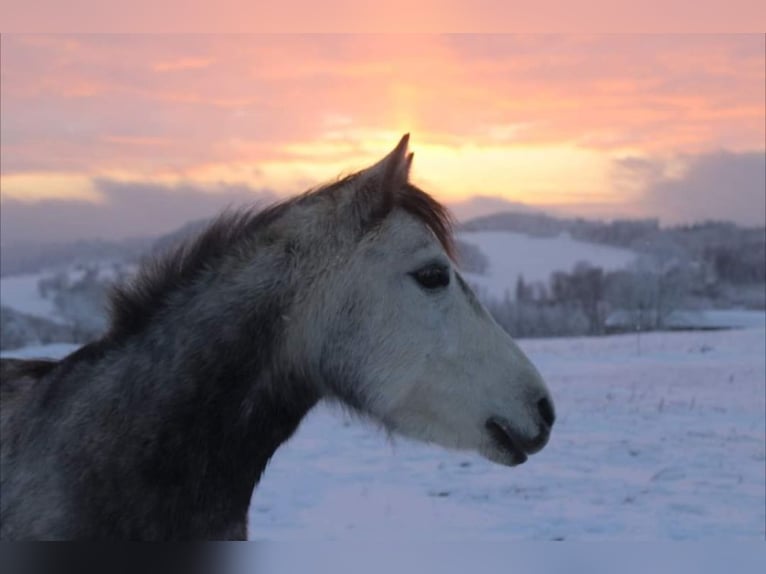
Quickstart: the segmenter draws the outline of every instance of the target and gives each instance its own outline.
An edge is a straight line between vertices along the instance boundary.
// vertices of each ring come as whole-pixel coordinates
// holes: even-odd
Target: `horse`
[[[109,326],[105,335],[58,361],[2,360],[0,534],[3,539],[237,540],[247,538],[247,515],[252,494],[273,453],[294,433],[304,415],[321,400],[338,402],[382,425],[387,431],[445,447],[473,451],[501,465],[517,466],[546,445],[555,417],[552,399],[538,370],[479,302],[457,269],[452,218],[445,207],[408,180],[412,161],[406,134],[392,151],[373,166],[260,211],[252,207],[227,210],[195,236],[145,261],[132,279],[111,289]]]

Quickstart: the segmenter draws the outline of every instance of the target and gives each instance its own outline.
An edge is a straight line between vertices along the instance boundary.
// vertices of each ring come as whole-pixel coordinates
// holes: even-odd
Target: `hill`
[[[504,298],[507,291],[512,297],[517,281],[521,276],[525,282],[538,282],[547,283],[554,272],[571,270],[576,263],[585,262],[606,270],[613,270],[625,268],[636,260],[637,253],[630,250],[576,240],[566,233],[555,236],[535,236],[517,232],[499,231],[460,231],[457,236],[461,242],[475,246],[487,259],[489,263],[483,274],[467,272],[466,277],[477,289],[481,295],[500,299]]]

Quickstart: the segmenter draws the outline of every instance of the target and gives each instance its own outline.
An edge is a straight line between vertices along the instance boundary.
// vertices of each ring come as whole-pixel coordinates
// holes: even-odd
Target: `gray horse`
[[[451,448],[474,450],[493,461],[513,467],[546,445],[554,419],[553,405],[540,374],[508,335],[495,323],[454,268],[450,220],[444,207],[408,181],[411,162],[406,135],[390,154],[370,168],[260,212],[226,212],[200,234],[164,256],[144,264],[131,284],[114,288],[109,333],[59,361],[2,360],[0,526],[3,539],[246,539],[250,497],[271,456],[295,431],[304,415],[321,399],[339,401],[383,424],[390,431]]]

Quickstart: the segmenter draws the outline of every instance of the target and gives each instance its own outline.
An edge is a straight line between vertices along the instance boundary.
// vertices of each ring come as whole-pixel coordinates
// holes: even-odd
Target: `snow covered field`
[[[383,431],[322,404],[310,414],[291,441],[278,450],[253,497],[250,514],[250,537],[273,539],[330,539],[359,538],[583,540],[590,539],[739,539],[762,540],[766,534],[766,396],[765,329],[695,333],[662,333],[575,339],[544,339],[520,341],[547,379],[557,405],[558,418],[549,446],[520,467],[510,469],[489,463],[472,454],[452,452],[398,438],[388,439]],[[74,347],[61,346],[9,352],[4,356],[62,355]]]

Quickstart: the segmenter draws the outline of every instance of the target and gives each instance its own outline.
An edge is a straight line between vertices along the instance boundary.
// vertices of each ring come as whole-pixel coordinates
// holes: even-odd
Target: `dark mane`
[[[395,204],[421,221],[431,230],[449,257],[454,261],[456,258],[456,254],[453,233],[453,220],[447,208],[438,202],[425,192],[409,183],[404,190],[395,198]]]
[[[254,233],[256,229],[263,227],[275,220],[300,198],[296,198],[272,206],[262,210],[252,207],[224,211],[201,232],[190,238],[182,239],[180,243],[161,254],[143,261],[136,276],[125,284],[113,287],[110,294],[111,327],[110,332],[111,336],[129,335],[140,331],[146,324],[153,312],[160,307],[167,295],[192,283],[204,269],[223,256],[234,246]]]
[[[17,380],[24,378],[38,379],[42,377],[52,370],[57,365],[56,361],[32,359],[27,360],[23,359],[4,358],[0,360],[0,389],[10,389]]]
[[[156,311],[161,308],[167,295],[191,284],[198,276],[241,242],[279,218],[293,205],[324,195],[330,195],[347,184],[358,175],[354,174],[327,185],[261,210],[255,207],[246,207],[235,210],[227,209],[202,231],[193,237],[185,239],[162,254],[142,262],[138,274],[126,284],[113,287],[110,294],[111,326],[109,336],[114,337],[132,335],[143,329]],[[408,184],[395,195],[392,207],[398,206],[424,223],[433,233],[452,260],[455,253],[451,218],[446,208],[416,186]]]
[[[57,365],[56,361],[40,360],[31,360],[2,358],[0,362],[0,396],[4,409],[27,389],[32,387],[36,382],[54,369]]]

